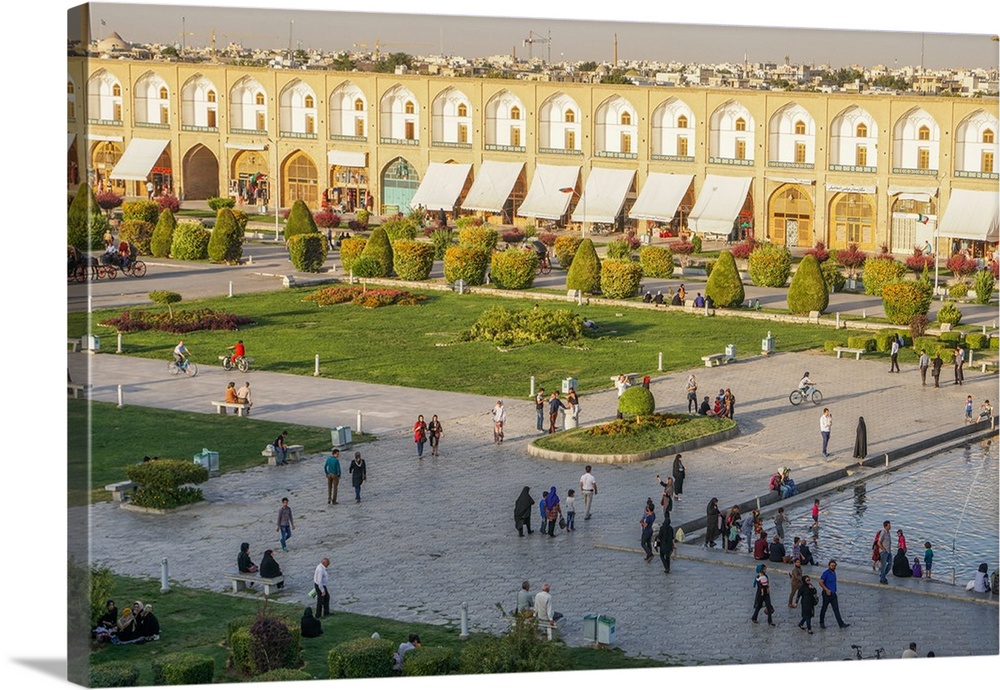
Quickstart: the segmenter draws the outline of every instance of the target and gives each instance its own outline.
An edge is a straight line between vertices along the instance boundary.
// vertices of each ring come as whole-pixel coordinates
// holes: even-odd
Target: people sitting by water
[[[773,538],[769,546],[768,556],[768,560],[775,563],[791,563],[792,559],[786,553],[785,547],[781,542],[780,536],[776,534]]]
[[[258,572],[258,566],[254,564],[250,556],[249,550],[250,546],[248,542],[243,542],[241,545],[237,560],[238,571],[241,573],[254,573]]]
[[[984,562],[979,565],[978,570],[975,575],[974,580],[970,582],[967,588],[980,593],[992,592],[988,575],[988,564]]]
[[[716,416],[712,408],[710,401],[709,396],[704,396],[704,398],[698,409],[698,414],[702,416]]]
[[[661,306],[664,302],[664,297],[662,291],[658,290],[656,294],[653,298],[653,303]]]
[[[705,298],[698,292],[694,301],[694,306],[698,308],[703,308],[705,305]]]
[[[323,634],[322,625],[320,620],[314,617],[312,607],[306,606],[300,622],[301,634],[302,638],[314,638]]]
[[[782,474],[782,478],[780,483],[779,492],[780,498],[784,499],[795,495],[797,492],[795,481],[790,476],[790,469],[785,468]]]
[[[154,614],[152,605],[146,604],[143,608],[138,617],[137,624],[137,630],[139,637],[146,641],[159,640],[160,626],[157,618]]]
[[[800,554],[802,565],[811,565],[815,566],[818,565],[814,558],[810,548],[805,539],[801,539],[800,544]]]
[[[225,393],[225,403],[237,404],[238,400],[237,392],[235,386],[235,382],[230,381],[227,386]]]
[[[394,662],[393,670],[398,673],[402,673],[405,655],[408,652],[421,646],[419,635],[411,633],[408,637],[408,641],[400,644],[397,651],[393,656]]]
[[[913,573],[904,549],[898,550],[893,558],[892,565],[892,574],[896,577],[905,578],[912,577]]]
[[[979,421],[990,420],[992,429],[992,424],[993,412],[992,407],[989,400],[987,398],[982,404],[980,408],[979,417]]]
[[[650,303],[653,301],[653,297],[650,291],[646,290],[643,296],[642,302],[646,303]]]
[[[754,560],[767,560],[769,557],[769,550],[770,550],[766,531],[761,531],[758,538],[754,543],[753,548]]]
[[[598,326],[595,322],[587,317],[584,317],[583,322],[584,327],[593,330],[597,330]]]
[[[282,576],[282,572],[280,567],[277,563],[273,556],[273,550],[268,549],[264,552],[259,569],[260,576],[264,578],[277,578]],[[278,589],[283,588],[284,582],[277,583]]]
[[[676,292],[671,299],[671,306],[683,306],[683,298],[680,291]]]
[[[923,572],[919,557],[914,557],[914,559],[911,571],[914,578],[923,578]]]

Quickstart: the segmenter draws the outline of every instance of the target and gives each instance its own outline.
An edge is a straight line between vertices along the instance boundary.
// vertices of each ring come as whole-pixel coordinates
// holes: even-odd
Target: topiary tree
[[[463,226],[459,223],[459,245],[466,247],[479,249],[488,253],[493,251],[499,240],[499,234],[497,230],[491,226],[485,224],[481,225],[469,225]]]
[[[907,269],[904,264],[891,258],[883,257],[871,257],[864,261],[862,278],[866,295],[881,296],[883,287],[889,284],[901,282]],[[842,256],[838,252],[838,259]]]
[[[413,240],[401,240],[393,243],[393,268],[398,277],[403,280],[426,280],[429,276],[433,266],[434,256],[434,247],[426,243]]]
[[[215,661],[211,656],[187,652],[178,652],[156,657],[152,660],[153,685],[175,685],[206,684],[211,683],[214,676]]]
[[[415,220],[408,218],[396,218],[387,221],[381,224],[380,228],[385,231],[390,241],[394,243],[401,240],[414,240],[420,230],[420,226]]]
[[[203,260],[207,258],[207,252],[210,234],[200,223],[190,222],[181,222],[174,228],[170,252],[171,257],[178,260]]]
[[[953,327],[958,325],[961,321],[962,317],[962,312],[952,303],[948,300],[938,311],[936,319],[941,324],[947,323]]]
[[[881,292],[886,316],[892,324],[909,324],[915,315],[927,315],[931,303],[932,291],[928,285],[919,281],[901,281],[883,286]]]
[[[640,249],[640,263],[642,267],[644,276],[651,278],[671,278],[674,272],[673,254],[669,248],[661,246],[646,245]]]
[[[393,654],[396,650],[394,643],[388,639],[364,637],[341,643],[331,648],[328,657],[329,678],[333,679],[348,678],[365,678],[388,677],[393,674]]]
[[[444,260],[444,270],[445,278],[448,283],[453,283],[460,279],[467,285],[482,285],[485,281],[486,270],[489,265],[489,255],[480,249],[458,246],[446,250]]]
[[[748,272],[754,285],[768,287],[783,287],[788,279],[791,267],[791,254],[786,247],[768,243],[763,243],[756,246],[750,254],[748,260]]]
[[[975,302],[982,305],[986,305],[990,303],[995,284],[995,279],[990,271],[985,269],[977,272],[973,283],[976,294]]]
[[[632,386],[624,391],[622,395],[618,398],[618,412],[623,415],[634,416],[637,422],[641,421],[641,417],[652,415],[655,410],[655,400],[650,390],[642,386]]]
[[[233,209],[235,206],[235,199],[230,197],[211,197],[206,200],[210,209],[216,212],[223,208]]]
[[[243,241],[243,233],[232,211],[224,208],[218,211],[216,221],[210,237],[208,248],[208,257],[210,261],[217,263],[231,263],[238,262],[242,255]]]
[[[108,687],[137,687],[140,673],[139,669],[135,664],[121,661],[92,665],[89,670],[89,687],[103,688]]]
[[[122,203],[122,217],[123,221],[142,221],[148,223],[153,227],[157,223],[161,210],[157,202],[150,200],[133,200]]]
[[[606,260],[601,265],[600,271],[601,279],[600,283],[602,295],[611,299],[627,299],[637,294],[642,277],[642,269],[640,264],[632,261],[612,260]]]
[[[113,209],[121,206],[123,202],[123,198],[114,192],[109,190],[95,194],[95,199],[100,207],[109,218]]]
[[[843,290],[846,284],[846,278],[840,270],[839,265],[832,257],[820,263],[820,268],[826,284],[828,293],[839,292]]]
[[[354,276],[361,278],[368,278],[381,277],[381,267],[378,261],[373,256],[361,256],[353,263],[352,270]]]
[[[119,240],[127,242],[135,246],[139,254],[150,255],[150,244],[155,226],[147,221],[135,220],[128,220],[122,222],[119,227]]]
[[[732,255],[728,250],[723,250],[711,271],[705,289],[706,298],[710,298],[717,307],[737,307],[745,300],[745,291]]]
[[[392,273],[393,265],[393,250],[386,231],[378,226],[372,233],[362,253],[361,257],[370,257],[374,259],[378,262],[380,268],[378,276],[368,276],[371,277],[383,277],[388,276]]]
[[[606,257],[610,259],[631,260],[632,248],[628,242],[622,241],[611,241],[606,246]]]
[[[136,505],[149,508],[168,509],[200,501],[202,500],[202,490],[187,485],[203,483],[208,480],[209,474],[206,468],[190,461],[161,459],[126,466],[126,476],[138,485],[133,500]]]
[[[100,250],[103,246],[103,235],[110,230],[110,224],[99,206],[91,188],[87,185],[80,185],[70,205],[67,215],[67,244],[81,251]]]
[[[568,270],[571,266],[575,255],[582,243],[584,239],[574,236],[560,236],[555,239],[553,247],[560,266]]]
[[[566,280],[566,288],[572,290],[579,290],[584,293],[597,294],[601,288],[601,263],[591,238],[587,238],[578,243],[578,247],[574,250],[575,254],[570,260],[569,269]]]
[[[174,230],[176,227],[176,221],[174,215],[170,209],[164,209],[160,214],[156,227],[154,228],[150,242],[150,251],[153,257],[160,258],[169,257]]]
[[[172,291],[158,290],[160,291],[151,291],[148,295],[151,301],[162,306],[164,305],[168,306],[168,310],[172,319],[172,304],[181,301],[182,298],[180,294]]]
[[[285,224],[284,235],[286,240],[298,234],[315,233],[319,231],[312,214],[303,200],[296,200],[293,204],[289,212],[287,220]]]
[[[815,255],[806,255],[800,263],[797,270],[792,279],[787,296],[787,300],[790,311],[794,314],[807,314],[812,311],[824,312],[828,305],[829,301],[828,289],[819,263]]]
[[[517,290],[531,288],[538,268],[538,258],[536,253],[532,251],[527,252],[516,248],[511,248],[502,252],[496,252],[492,254],[490,274],[492,282],[499,288]]]
[[[356,260],[361,256],[367,243],[367,239],[362,237],[351,237],[341,240],[340,249],[340,258],[342,267],[345,273],[350,273]]]
[[[319,232],[313,233],[302,233],[294,235],[288,240],[289,257],[294,267],[298,270],[313,273],[320,272],[326,260],[328,245],[325,237]]]
[[[440,227],[433,230],[430,237],[434,248],[434,260],[440,260],[444,258],[446,250],[454,244],[453,232],[450,228],[444,227]]]

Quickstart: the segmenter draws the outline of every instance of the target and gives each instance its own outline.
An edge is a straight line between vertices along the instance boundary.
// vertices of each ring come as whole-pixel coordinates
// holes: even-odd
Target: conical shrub
[[[161,212],[150,242],[150,248],[152,256],[158,258],[164,258],[169,256],[174,230],[176,226],[176,220],[171,210],[168,207]]]
[[[745,291],[737,269],[735,261],[729,250],[723,250],[713,268],[706,285],[706,297],[710,298],[717,307],[732,307],[739,306],[745,298]]]
[[[237,220],[232,211],[227,208],[222,208],[217,213],[216,222],[211,234],[208,249],[209,260],[216,263],[230,263],[238,261],[242,255],[243,233]]]
[[[91,188],[87,185],[81,185],[69,207],[67,218],[67,243],[81,251],[96,250],[103,248],[103,236],[110,228],[110,224],[99,206]]]
[[[361,258],[370,257],[376,260],[380,267],[379,277],[383,277],[391,275],[393,268],[393,252],[389,238],[385,230],[378,226],[372,233],[361,255]]]
[[[285,225],[285,229],[284,233],[286,240],[294,235],[306,233],[317,233],[318,231],[315,221],[305,202],[301,200],[296,200],[291,207],[288,218]]]
[[[787,301],[790,311],[794,314],[807,314],[812,311],[817,311],[821,313],[828,307],[829,298],[826,283],[819,263],[814,255],[806,255],[800,263],[797,270],[794,274],[787,295]]]
[[[601,283],[601,263],[597,255],[593,242],[590,238],[585,238],[579,245],[570,265],[566,283],[567,289],[575,290],[594,295],[600,291]]]

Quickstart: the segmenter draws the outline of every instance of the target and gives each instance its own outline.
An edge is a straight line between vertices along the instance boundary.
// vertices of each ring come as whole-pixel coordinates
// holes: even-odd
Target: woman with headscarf
[[[672,469],[672,474],[674,482],[674,496],[678,501],[681,500],[683,491],[683,485],[686,473],[686,469],[681,460],[682,456],[681,454],[677,454],[673,462]]]
[[[893,558],[892,565],[892,572],[894,576],[903,578],[912,577],[912,570],[904,548],[899,550],[898,550]]]
[[[532,510],[532,505],[536,502],[530,495],[528,486],[525,486],[515,501],[514,514],[515,526],[520,536],[524,537],[524,528],[526,527],[529,535],[534,532],[531,528],[530,521]]]
[[[146,604],[137,618],[137,632],[139,637],[144,640],[152,640],[159,639],[160,626],[156,617],[153,613],[153,606]]]
[[[988,574],[988,563],[981,563],[973,581],[973,591],[983,593],[991,591]]]
[[[670,574],[670,559],[673,551],[675,534],[671,525],[669,513],[667,513],[662,522],[658,533],[657,540],[660,557],[665,573]]]
[[[546,517],[548,522],[548,533],[551,538],[555,536],[554,531],[561,515],[561,509],[560,500],[557,494],[555,486],[551,486],[548,495],[545,500]]]
[[[241,573],[256,573],[258,570],[258,566],[252,562],[249,551],[250,547],[249,543],[243,542],[241,545],[237,560],[238,570]]]
[[[867,454],[867,433],[865,421],[863,417],[859,417],[859,419],[856,434],[856,439],[853,457],[857,459],[864,459]]]
[[[274,578],[281,577],[283,573],[273,556],[273,550],[269,549],[264,552],[260,566],[259,573],[261,577],[268,578]],[[277,583],[277,588],[283,588],[284,582]]]
[[[760,610],[763,608],[767,616],[768,625],[773,626],[777,625],[772,620],[772,615],[774,611],[772,604],[771,606],[769,581],[767,575],[767,569],[765,564],[758,564],[756,567],[755,590],[754,606],[751,621],[756,624]]]
[[[706,524],[705,543],[706,547],[716,547],[716,541],[719,531],[719,527],[720,511],[718,505],[718,498],[713,497],[709,502],[706,509]]]
[[[361,502],[361,488],[362,484],[366,479],[367,474],[365,461],[362,458],[360,452],[356,451],[353,462],[349,465],[349,471],[352,476],[352,485],[354,489],[357,503]]]
[[[817,593],[814,585],[812,585],[809,575],[803,575],[801,584],[796,595],[796,602],[801,605],[801,617],[798,627],[801,629],[806,630],[808,634],[813,634],[811,627],[811,620],[814,615],[817,601]]]
[[[143,606],[142,602],[136,600],[131,609],[126,609],[117,622],[117,633],[113,641],[120,644],[130,643],[136,641],[139,637],[137,625],[138,625],[137,617]]]
[[[321,622],[319,619],[315,618],[311,607],[307,606],[301,618],[301,636],[304,638],[314,638],[323,634]]]
[[[753,548],[753,544],[756,538],[757,525],[760,523],[760,511],[755,507],[748,516],[743,519],[742,530],[745,542],[748,547],[748,552],[752,552]]]

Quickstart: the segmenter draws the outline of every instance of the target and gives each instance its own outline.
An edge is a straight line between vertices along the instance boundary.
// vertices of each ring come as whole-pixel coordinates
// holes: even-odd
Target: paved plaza
[[[472,629],[499,631],[507,624],[499,610],[511,611],[520,580],[551,583],[557,610],[565,614],[563,636],[570,645],[582,644],[582,616],[597,612],[617,618],[617,644],[629,654],[688,664],[809,661],[845,659],[852,643],[897,655],[911,641],[942,656],[998,654],[997,598],[982,600],[944,583],[919,581],[880,587],[873,572],[840,568],[841,610],[852,627],[841,632],[834,624],[810,637],[795,628],[797,610],[786,608],[788,581],[777,566],[772,580],[778,628],[751,625],[753,560],[689,544],[679,546],[671,575],[664,575],[658,561],[644,563],[638,545],[638,523],[646,497],[660,496],[654,475],[669,473],[669,459],[594,467],[599,486],[591,521],[579,519],[574,534],[517,536],[512,519],[514,498],[527,485],[536,501],[553,484],[564,500],[567,488],[577,488],[583,465],[540,460],[527,455],[525,447],[536,436],[533,404],[527,400],[508,400],[507,441],[493,446],[489,411],[496,398],[251,371],[247,376],[204,365],[194,379],[168,376],[165,362],[114,355],[80,353],[68,358],[75,381],[89,366],[95,400],[115,402],[121,384],[125,403],[206,412],[235,375],[252,381],[255,417],[326,427],[355,424],[358,409],[378,442],[358,446],[370,468],[361,504],[354,503],[349,481],[342,482],[340,505],[325,505],[324,448],[310,448],[304,462],[224,474],[203,485],[206,502],[168,516],[141,515],[105,502],[92,507],[92,558],[124,574],[158,578],[161,558],[169,558],[171,579],[186,585],[222,592],[241,541],[249,541],[254,558],[278,544],[274,523],[281,497],[289,496],[297,527],[287,552],[277,554],[288,583],[280,599],[307,604],[312,570],[321,557],[330,556],[334,609],[429,623],[458,624],[461,602],[468,602]],[[716,495],[723,507],[766,493],[769,475],[783,464],[799,482],[857,462],[851,458],[858,415],[866,417],[870,456],[937,435],[961,425],[964,396],[996,397],[997,377],[967,370],[965,386],[921,387],[915,367],[888,375],[884,362],[779,352],[769,357],[749,357],[724,367],[692,369],[705,395],[727,386],[734,391],[740,436],[684,455],[687,471],[684,498],[671,514],[675,525],[703,516],[708,499]],[[822,407],[789,405],[787,394],[807,369],[820,387],[835,418],[829,458],[821,456],[818,422]],[[438,414],[445,425],[440,457],[417,460],[410,427],[417,414]],[[657,376],[651,385],[660,410],[684,410],[686,371]],[[583,423],[614,416],[616,393],[610,389],[581,397]],[[550,389],[558,383],[556,373],[538,383]],[[823,568],[806,568],[817,579]]]

